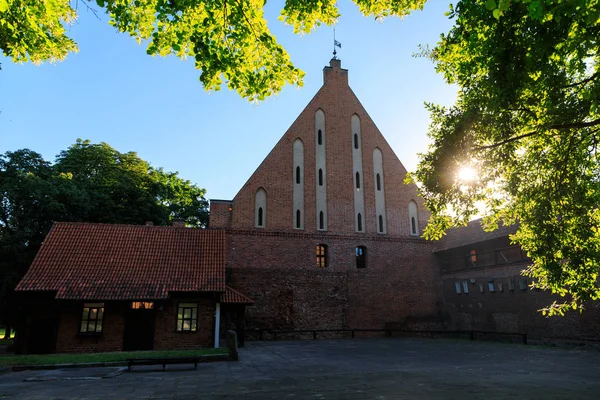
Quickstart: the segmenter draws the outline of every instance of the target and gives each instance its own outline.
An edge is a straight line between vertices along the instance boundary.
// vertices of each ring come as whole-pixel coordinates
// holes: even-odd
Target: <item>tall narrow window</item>
[[[84,303],[81,323],[80,328],[80,333],[97,334],[102,332],[103,324],[104,307],[104,303]]]
[[[358,231],[362,231],[362,217],[360,213],[358,213],[357,218],[357,229]]]
[[[296,228],[301,228],[301,212],[302,211],[298,210],[296,212]]]
[[[301,183],[301,175],[300,168],[298,165],[296,168],[296,183],[299,184]]]
[[[356,189],[360,189],[360,173],[358,172],[356,172]]]
[[[318,145],[322,145],[322,132],[319,128],[317,136],[318,141]]]
[[[378,219],[379,227],[379,232],[382,233],[383,233],[384,229],[383,228],[383,219],[382,215],[379,215]]]
[[[319,218],[319,229],[324,229],[324,215],[323,211],[320,211]]]
[[[259,188],[256,192],[255,199],[255,227],[262,228],[266,227],[267,211],[267,194],[263,188]]]
[[[317,268],[323,268],[327,267],[327,246],[323,244],[318,244],[316,247],[316,260]]]
[[[410,235],[415,236],[419,236],[418,213],[417,205],[415,201],[411,200],[408,204],[409,224],[409,231]]]
[[[319,186],[323,186],[323,170],[321,169],[319,169],[318,174],[318,182]]]
[[[358,134],[355,133],[354,136],[354,148],[357,149],[359,148],[359,143]]]
[[[378,191],[381,191],[381,178],[379,172],[376,176],[376,186]]]
[[[356,267],[359,268],[365,268],[366,266],[366,247],[362,246],[358,246],[355,248],[356,256]]]

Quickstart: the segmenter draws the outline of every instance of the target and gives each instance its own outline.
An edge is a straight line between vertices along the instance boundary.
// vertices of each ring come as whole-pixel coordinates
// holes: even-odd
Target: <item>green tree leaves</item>
[[[95,0],[96,5],[105,9],[110,18],[109,23],[119,30],[132,36],[138,43],[147,45],[147,54],[155,56],[173,55],[183,59],[193,58],[197,69],[201,70],[199,78],[206,90],[220,90],[223,84],[250,101],[262,100],[280,91],[285,84],[301,86],[304,73],[295,67],[288,54],[268,29],[263,10],[265,2],[261,0]],[[77,45],[66,36],[64,26],[73,22],[77,16],[70,0],[0,0],[0,49],[15,62],[63,61],[69,52],[77,51]],[[281,21],[292,26],[295,33],[308,33],[321,24],[332,25],[340,15],[335,0],[287,0],[281,13]],[[425,0],[354,0],[364,15],[379,18],[408,15],[412,10],[422,9]]]
[[[78,140],[75,144],[60,153],[54,165],[46,161],[37,153],[26,149],[0,154],[0,317],[7,317],[13,289],[28,268],[51,226],[53,221],[62,221],[139,224],[151,221],[158,225],[169,225],[173,219],[181,219],[190,227],[205,227],[208,221],[208,203],[205,198],[205,190],[182,179],[176,173],[166,172],[161,168],[155,168],[132,152],[120,153],[105,143],[93,144],[88,141]]]
[[[549,305],[545,312],[558,315],[569,309],[582,309],[586,301],[600,299],[598,276],[600,269],[600,165],[598,155],[600,124],[600,59],[598,38],[600,34],[600,6],[599,2],[538,0],[506,2],[463,0],[454,5],[456,24],[429,54],[437,69],[448,81],[460,86],[459,99],[453,107],[445,108],[429,105],[432,121],[429,134],[433,142],[412,178],[420,184],[432,217],[424,236],[438,238],[447,227],[462,225],[479,213],[484,213],[484,225],[491,230],[500,222],[519,223],[519,229],[512,239],[523,247],[534,263],[526,272],[535,279],[535,285],[564,297],[564,301]],[[475,166],[479,173],[478,181],[466,185],[457,178],[458,169],[466,165]]]

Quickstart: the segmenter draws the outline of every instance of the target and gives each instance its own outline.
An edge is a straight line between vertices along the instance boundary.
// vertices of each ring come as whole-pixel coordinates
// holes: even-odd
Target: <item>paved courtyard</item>
[[[167,372],[162,372],[160,367],[135,367],[133,372],[121,372],[118,368],[97,368],[51,371],[28,371],[0,375],[0,399],[154,399],[453,399],[600,399],[600,352],[537,347],[509,344],[453,340],[391,339],[361,339],[278,342],[248,342],[246,348],[240,350],[240,361],[200,364],[196,372],[187,365],[167,366]]]

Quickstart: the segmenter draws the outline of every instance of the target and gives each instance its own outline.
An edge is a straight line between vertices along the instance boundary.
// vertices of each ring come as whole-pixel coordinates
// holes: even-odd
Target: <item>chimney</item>
[[[172,222],[172,227],[184,228],[185,226],[185,222],[181,219],[174,219]]]
[[[342,85],[348,86],[348,70],[341,68],[341,60],[336,58],[330,60],[330,67],[325,67],[323,71],[324,75],[324,85],[329,84],[334,82],[338,82]]]
[[[145,224],[147,226],[153,226],[153,222],[151,221],[146,221]]]

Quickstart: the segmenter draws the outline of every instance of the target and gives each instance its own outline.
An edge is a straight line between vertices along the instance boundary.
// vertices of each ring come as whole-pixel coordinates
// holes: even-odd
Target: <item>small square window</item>
[[[93,334],[99,334],[102,332],[104,312],[104,303],[84,303],[82,316],[80,328],[80,333]]]
[[[188,331],[192,331],[192,332],[197,330],[197,321],[198,303],[179,303],[178,307],[177,320],[177,331],[182,332]]]

